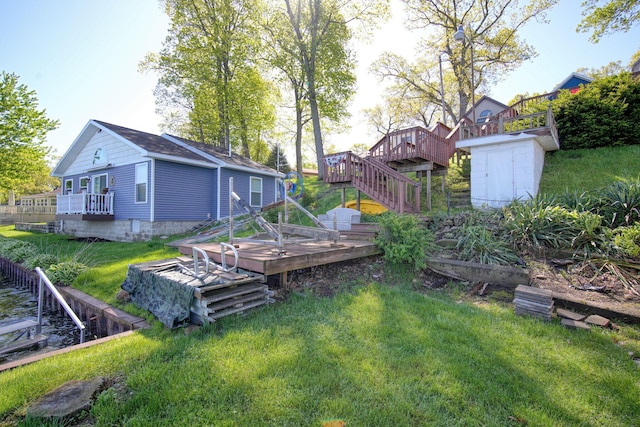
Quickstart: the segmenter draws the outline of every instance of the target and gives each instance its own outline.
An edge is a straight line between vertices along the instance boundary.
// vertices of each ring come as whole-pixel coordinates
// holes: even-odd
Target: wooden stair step
[[[37,321],[29,320],[24,320],[8,325],[0,327],[0,335],[4,335],[23,330],[32,328],[38,325]]]
[[[48,340],[48,336],[40,334],[27,339],[16,341],[4,347],[0,348],[0,356],[11,353],[19,351],[28,349],[39,345],[44,346]]]

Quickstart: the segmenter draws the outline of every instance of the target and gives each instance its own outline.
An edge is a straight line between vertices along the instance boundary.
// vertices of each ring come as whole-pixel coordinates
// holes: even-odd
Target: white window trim
[[[83,190],[81,183],[83,179],[86,179],[87,181],[87,187],[83,189],[85,190],[88,194],[90,188],[91,182],[91,177],[89,176],[82,176],[80,177],[79,178],[79,186],[78,184],[79,191],[81,191]]]
[[[108,187],[109,179],[108,173],[99,173],[101,174],[96,174],[91,176],[91,178],[90,183],[91,187],[89,192],[95,194],[100,194],[102,190],[102,188]],[[105,183],[106,183],[105,187],[103,187],[96,189],[95,187],[95,183],[99,180],[97,179],[103,176],[105,176]]]
[[[249,196],[249,202],[250,206],[255,207],[261,207],[263,202],[264,187],[263,186],[263,179],[260,177],[256,177],[252,176],[250,177]],[[253,204],[253,198],[252,196],[254,192],[253,191],[252,184],[253,180],[258,180],[260,183],[260,201],[258,205]]]
[[[138,163],[134,165],[134,204],[144,204],[148,203],[148,199],[149,181],[148,176],[149,168],[149,164],[146,162],[142,163]],[[138,191],[137,190],[137,186],[143,183],[145,184],[145,188],[144,201],[138,201],[137,198]],[[144,181],[138,181],[138,169],[139,165],[140,167],[144,166],[145,170]]]
[[[73,179],[65,179],[64,184],[64,194],[73,194]],[[67,183],[70,182],[71,184],[70,189],[67,189]]]

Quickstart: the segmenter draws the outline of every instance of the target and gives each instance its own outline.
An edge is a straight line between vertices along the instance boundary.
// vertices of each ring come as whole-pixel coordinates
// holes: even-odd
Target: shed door
[[[515,195],[514,166],[513,160],[514,156],[513,150],[501,150],[497,151],[489,152],[487,156],[487,204],[492,207],[501,207],[507,204],[514,199]]]

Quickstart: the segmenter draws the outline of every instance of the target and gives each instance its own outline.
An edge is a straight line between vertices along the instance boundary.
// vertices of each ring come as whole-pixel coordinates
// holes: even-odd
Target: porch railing
[[[57,201],[56,214],[80,214],[103,215],[114,215],[113,207],[114,197],[114,192],[109,192],[105,194],[90,194],[86,193],[62,195],[57,195]]]

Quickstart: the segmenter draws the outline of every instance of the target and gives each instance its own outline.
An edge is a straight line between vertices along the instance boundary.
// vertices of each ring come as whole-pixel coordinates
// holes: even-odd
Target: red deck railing
[[[325,156],[324,173],[324,181],[328,183],[349,183],[389,209],[401,213],[412,213],[420,211],[420,191],[419,184],[373,158],[361,158],[349,151]]]
[[[392,132],[380,139],[369,151],[369,158],[360,158],[349,151],[325,156],[324,181],[332,184],[349,183],[385,206],[397,212],[419,212],[420,204],[420,189],[417,183],[391,168],[387,164],[410,162],[415,163],[432,162],[434,166],[448,167],[450,159],[456,151],[456,141],[498,134],[510,134],[524,132],[533,132],[547,139],[550,135],[558,144],[558,132],[551,108],[542,109],[539,104],[548,103],[558,92],[554,92],[520,100],[483,123],[473,123],[464,117],[449,134],[446,138],[419,126]]]
[[[448,167],[449,160],[455,151],[455,143],[434,133],[422,127],[417,126],[412,128],[392,132],[385,136],[375,145],[369,150],[369,155],[383,162],[387,162],[400,161],[408,159],[419,159],[432,162],[443,167]]]

